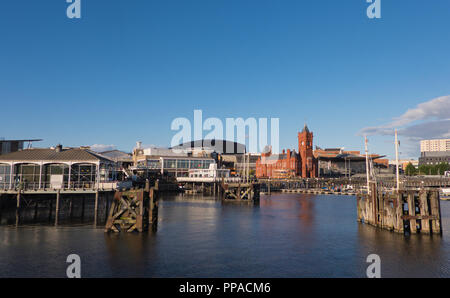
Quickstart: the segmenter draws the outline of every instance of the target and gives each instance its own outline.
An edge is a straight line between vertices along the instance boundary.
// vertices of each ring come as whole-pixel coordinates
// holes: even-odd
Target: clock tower
[[[302,131],[303,132],[298,133],[298,147],[300,156],[300,160],[301,176],[304,178],[316,178],[316,162],[313,153],[313,133],[309,131],[306,123]]]

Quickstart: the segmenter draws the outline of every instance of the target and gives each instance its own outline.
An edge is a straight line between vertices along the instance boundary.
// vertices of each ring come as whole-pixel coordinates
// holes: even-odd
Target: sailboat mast
[[[366,167],[367,185],[367,193],[370,194],[370,181],[369,168],[369,164],[368,147],[368,143],[367,136],[365,136],[365,145],[366,163]]]
[[[395,143],[396,161],[396,187],[397,193],[399,190],[399,156],[398,147],[399,143],[398,142],[398,138],[397,129],[395,129]]]

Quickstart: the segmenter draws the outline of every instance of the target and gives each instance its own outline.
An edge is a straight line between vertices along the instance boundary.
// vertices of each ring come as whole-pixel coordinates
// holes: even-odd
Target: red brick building
[[[309,131],[308,127],[305,125],[303,131],[298,134],[298,144],[299,154],[294,150],[287,149],[287,151],[283,150],[282,154],[274,154],[270,151],[266,153],[262,153],[260,158],[256,161],[256,177],[261,178],[283,178],[300,176],[306,178],[312,178],[317,177],[317,161],[313,154],[313,133]]]
[[[317,161],[314,156],[313,151],[313,133],[309,131],[306,123],[302,132],[298,133],[298,146],[300,155],[301,173],[302,178],[313,178],[317,177]]]

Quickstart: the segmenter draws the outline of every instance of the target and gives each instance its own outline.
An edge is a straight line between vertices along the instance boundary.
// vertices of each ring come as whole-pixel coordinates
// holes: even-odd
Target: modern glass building
[[[137,162],[135,167],[133,169],[137,170],[142,169],[153,171],[158,171],[166,176],[173,177],[188,177],[190,169],[209,169],[211,164],[215,164],[215,160],[211,158],[199,157],[182,157],[142,156]]]

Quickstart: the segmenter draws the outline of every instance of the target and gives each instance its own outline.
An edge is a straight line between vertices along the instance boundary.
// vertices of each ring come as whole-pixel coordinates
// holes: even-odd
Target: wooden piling
[[[84,217],[85,209],[85,198],[86,197],[82,196],[81,200],[82,202],[81,211],[81,215],[82,219]]]
[[[441,219],[439,201],[439,193],[437,189],[407,190],[400,190],[391,194],[378,191],[374,182],[370,184],[370,194],[357,193],[357,220],[375,226],[400,233],[408,232],[412,234],[421,233],[428,234],[432,233],[441,234]],[[410,227],[405,231],[405,224]],[[407,210],[403,206],[408,206]]]
[[[95,194],[95,198],[94,215],[94,226],[98,225],[97,224],[98,216],[98,205],[99,195],[99,191],[97,190]]]
[[[148,191],[144,189],[137,189],[126,191],[116,191],[110,209],[105,228],[105,233],[110,231],[117,232],[124,231],[131,232],[135,231],[142,232],[146,230],[151,226],[153,230],[157,220],[157,205],[156,198],[157,189],[153,187]]]
[[[58,190],[56,194],[56,199],[55,216],[55,226],[59,225],[58,224],[59,216],[60,198],[60,191]]]
[[[409,227],[410,225],[410,232],[413,234],[417,233],[417,223],[415,217],[416,213],[414,193],[409,192],[407,196],[408,210],[410,216],[411,216]]]

